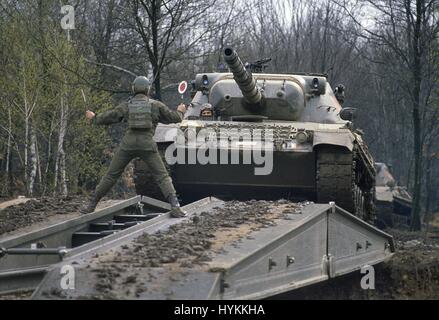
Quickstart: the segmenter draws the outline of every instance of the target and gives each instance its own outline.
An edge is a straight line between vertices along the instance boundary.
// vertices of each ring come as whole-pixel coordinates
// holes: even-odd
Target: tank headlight
[[[207,75],[203,75],[202,80],[204,86],[208,86],[209,84],[209,80]]]
[[[296,141],[301,144],[306,143],[308,140],[309,136],[305,131],[301,131],[296,134]]]
[[[318,89],[319,87],[319,80],[318,78],[314,78],[312,82],[312,85],[314,89]]]

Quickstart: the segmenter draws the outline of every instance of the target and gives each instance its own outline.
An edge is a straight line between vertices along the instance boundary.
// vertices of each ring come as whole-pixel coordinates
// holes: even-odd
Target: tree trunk
[[[10,194],[12,187],[11,183],[10,164],[11,153],[12,133],[12,122],[11,109],[9,106],[8,111],[8,137],[7,141],[6,158],[6,163],[5,174],[6,178],[5,185],[5,194],[10,195]]]
[[[429,149],[427,153],[426,166],[426,179],[425,183],[426,201],[424,220],[425,226],[425,233],[424,240],[426,244],[428,241],[428,236],[429,228],[431,213],[430,211],[431,203],[432,183],[431,178],[431,166],[432,160],[430,156],[430,151]]]
[[[414,170],[413,193],[412,215],[411,230],[416,231],[421,230],[420,212],[421,184],[422,174],[421,170],[422,166],[422,151],[421,130],[420,107],[420,97],[422,77],[421,50],[421,24],[423,17],[422,11],[424,6],[424,0],[416,0],[416,20],[413,32],[413,61],[412,65],[413,83],[413,88],[412,92],[413,96],[413,109],[412,113],[413,127],[414,151]]]
[[[41,162],[39,149],[38,144],[38,142],[36,138],[36,156],[37,170],[38,168],[37,175],[38,181],[37,181],[40,187],[41,187],[42,183],[42,177]]]
[[[45,170],[44,175],[44,181],[43,185],[44,185],[42,193],[43,196],[46,195],[47,188],[49,184],[49,170],[51,162],[52,156],[52,138],[54,130],[54,126],[53,121],[54,123],[54,118],[52,118],[50,126],[50,128],[47,146],[47,158]]]
[[[66,197],[68,193],[66,177],[66,161],[64,146],[64,142],[66,134],[67,126],[68,105],[65,102],[64,97],[61,97],[60,120],[59,133],[58,137],[57,158],[55,168],[55,190],[59,190],[60,194]]]
[[[155,90],[155,94],[154,98],[157,100],[161,101],[162,100],[161,91],[161,81],[160,77],[161,77],[159,69],[158,71],[158,66],[157,68],[153,68],[155,77],[154,86]]]
[[[162,97],[161,96],[161,72],[159,62],[159,55],[158,38],[159,36],[158,25],[161,14],[161,10],[160,8],[161,4],[161,0],[152,0],[152,7],[153,17],[151,20],[152,42],[152,46],[154,57],[155,58],[151,61],[152,63],[154,75],[155,95],[155,99],[161,101]]]
[[[25,79],[23,83],[24,109],[25,127],[24,148],[24,177],[26,188],[26,193],[29,193],[29,188],[28,169],[29,171],[28,164],[28,155],[29,141],[28,143],[29,135],[29,104],[27,100],[26,87],[26,82]]]
[[[31,137],[30,144],[30,154],[29,154],[31,169],[30,167],[29,181],[28,186],[29,184],[29,188],[28,192],[29,196],[33,196],[35,181],[37,173],[37,143],[35,131],[31,128],[30,137]]]

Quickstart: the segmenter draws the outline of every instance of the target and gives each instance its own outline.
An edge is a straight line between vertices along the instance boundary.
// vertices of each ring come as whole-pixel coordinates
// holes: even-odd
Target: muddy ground
[[[124,247],[120,252],[111,252],[95,258],[97,263],[91,266],[100,280],[96,285],[101,294],[93,298],[136,298],[142,291],[140,280],[135,273],[127,272],[127,265],[132,271],[136,268],[169,266],[173,271],[179,268],[207,268],[213,254],[219,253],[224,245],[232,243],[244,237],[248,237],[251,231],[272,226],[275,218],[278,224],[290,214],[299,214],[305,203],[297,204],[282,200],[274,202],[266,201],[228,202],[224,207],[216,208],[215,212],[205,212],[187,223],[174,226],[168,231],[139,237],[132,245]],[[374,290],[361,290],[360,285],[361,274],[359,272],[310,287],[274,297],[278,299],[439,299],[439,239],[431,239],[425,244],[423,234],[396,230],[386,230],[395,237],[397,252],[389,261],[375,267],[376,284]],[[19,230],[24,230],[38,224],[42,224],[55,217],[61,219],[75,214],[83,199],[75,198],[54,199],[44,198],[0,210],[0,236]],[[14,298],[28,298],[29,295],[19,295]]]
[[[17,205],[7,207],[1,210],[0,211],[0,236],[14,232],[34,225],[48,222],[54,220],[66,220],[78,213],[79,206],[82,204],[83,198],[76,197],[52,198],[46,197],[45,198],[33,199]]]
[[[35,199],[26,199],[26,202],[18,200],[19,204],[5,207],[2,208],[0,202],[0,238],[5,238],[11,236],[16,236],[20,235],[43,228],[75,218],[80,216],[79,207],[88,200],[82,196],[70,196],[68,197],[47,197]],[[101,209],[119,202],[122,200],[112,200],[105,198],[98,204],[97,209]]]

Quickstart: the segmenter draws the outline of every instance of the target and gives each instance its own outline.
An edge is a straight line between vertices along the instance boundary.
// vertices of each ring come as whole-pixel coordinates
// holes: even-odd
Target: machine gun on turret
[[[254,62],[248,62],[245,64],[245,68],[251,72],[254,73],[263,73],[268,66],[268,63],[273,59],[269,58],[265,58]]]

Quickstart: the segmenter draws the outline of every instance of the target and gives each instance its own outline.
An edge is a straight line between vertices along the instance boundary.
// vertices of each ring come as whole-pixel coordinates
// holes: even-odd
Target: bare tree
[[[396,61],[402,72],[399,78],[405,94],[411,104],[413,151],[414,168],[413,173],[413,189],[412,230],[419,230],[421,226],[420,215],[421,208],[422,158],[422,113],[426,107],[424,98],[425,94],[425,84],[429,77],[426,65],[431,64],[437,64],[437,57],[431,51],[435,48],[431,45],[437,42],[439,27],[437,16],[436,1],[415,0],[398,0],[376,1],[367,0],[353,3],[334,0],[344,11],[360,28],[361,32],[357,35],[375,47],[384,47],[387,51]],[[355,13],[359,10],[367,10],[372,13],[374,26],[365,26]]]
[[[161,75],[164,68],[193,46],[207,35],[209,30],[202,30],[191,28],[197,23],[197,19],[203,19],[204,16],[208,17],[207,13],[214,5],[216,0],[201,1],[191,0],[131,0],[131,8],[135,23],[134,28],[141,37],[151,65],[153,74],[156,98],[161,100]],[[171,48],[184,33],[189,33],[192,37],[187,43],[180,42],[180,47],[174,47],[174,52],[169,52]]]

